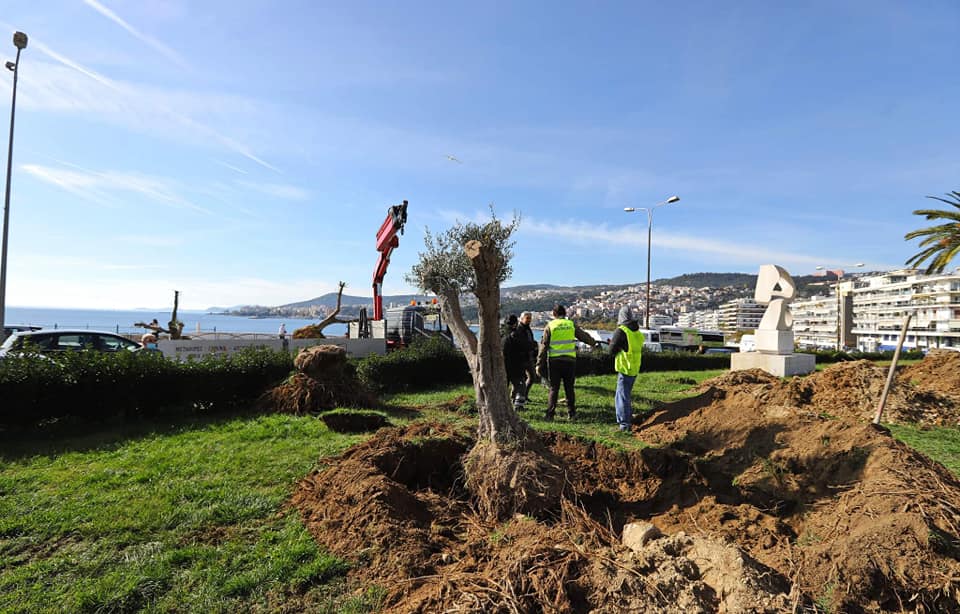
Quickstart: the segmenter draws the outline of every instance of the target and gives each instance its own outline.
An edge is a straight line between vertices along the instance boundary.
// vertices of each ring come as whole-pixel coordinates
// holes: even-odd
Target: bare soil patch
[[[439,423],[382,430],[302,481],[292,500],[319,544],[357,563],[353,574],[360,583],[375,583],[388,589],[387,612],[769,612],[796,611],[873,612],[960,612],[960,482],[949,471],[864,421],[870,406],[858,397],[872,389],[874,373],[864,365],[848,362],[799,381],[784,381],[759,372],[735,372],[705,383],[696,397],[664,406],[637,419],[636,436],[657,446],[626,453],[557,433],[544,433],[542,442],[566,472],[566,486],[560,508],[542,516],[519,515],[487,523],[463,485],[463,459],[474,443],[469,436]],[[664,535],[628,548],[620,541],[626,524],[650,522]]]
[[[960,401],[960,352],[941,350],[933,350],[920,362],[904,367],[900,375],[901,379],[914,384],[919,387],[930,390],[951,398],[956,401]]]

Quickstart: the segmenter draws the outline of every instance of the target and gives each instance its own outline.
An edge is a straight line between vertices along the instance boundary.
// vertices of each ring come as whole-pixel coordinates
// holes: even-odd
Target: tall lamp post
[[[648,220],[647,261],[646,294],[645,323],[645,329],[650,329],[650,299],[651,281],[650,277],[651,269],[651,247],[652,225],[652,214],[654,209],[661,206],[677,202],[681,199],[675,195],[665,200],[650,207],[641,207],[637,208],[631,207],[624,208],[624,211],[630,213],[637,211],[646,211]]]
[[[843,267],[839,267],[835,270],[838,270],[836,284],[836,288],[835,292],[837,297],[837,323],[836,350],[839,352],[842,346],[842,323],[841,318],[842,312],[840,290],[840,283],[843,276],[843,268],[856,268],[863,267],[865,263],[857,263]],[[828,270],[823,264],[815,267],[818,270]]]
[[[13,72],[13,83],[7,164],[2,236],[2,253],[0,253],[0,341],[5,340],[5,303],[9,216],[12,162],[16,92],[20,54],[23,49],[27,47],[28,38],[25,33],[18,31],[13,34],[13,43],[17,49],[15,62],[6,62],[6,67]]]

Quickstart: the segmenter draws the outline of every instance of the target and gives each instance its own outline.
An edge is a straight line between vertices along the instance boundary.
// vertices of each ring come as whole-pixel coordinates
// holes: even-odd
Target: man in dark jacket
[[[620,309],[617,322],[618,327],[610,341],[609,351],[614,357],[614,366],[618,374],[615,403],[617,421],[621,432],[630,432],[632,423],[632,406],[631,401],[632,389],[640,368],[642,348],[645,341],[643,333],[639,332],[639,323],[635,320],[629,307],[625,306]]]
[[[535,369],[537,354],[537,343],[531,328],[532,316],[531,312],[525,311],[520,316],[517,331],[519,335],[526,338],[529,349],[529,353],[524,368],[526,375],[524,394],[524,401],[528,400],[530,389],[537,380]]]
[[[597,341],[566,317],[565,306],[558,304],[553,309],[553,318],[544,329],[537,364],[537,373],[541,376],[548,376],[550,388],[545,418],[550,421],[554,418],[561,381],[564,387],[568,416],[571,420],[576,416],[574,384],[576,372],[576,340],[596,347]]]
[[[512,395],[515,411],[523,411],[526,398],[526,365],[529,358],[530,346],[526,337],[518,328],[517,315],[509,315],[503,326],[502,347],[508,380],[512,388]]]

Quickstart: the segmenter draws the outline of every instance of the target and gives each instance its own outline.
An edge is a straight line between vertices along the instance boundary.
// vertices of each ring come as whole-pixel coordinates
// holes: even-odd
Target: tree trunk
[[[503,264],[500,256],[487,246],[476,240],[468,241],[464,248],[473,265],[476,276],[476,295],[478,300],[479,334],[475,359],[471,362],[480,424],[477,438],[498,443],[510,443],[520,441],[525,435],[525,431],[511,403],[499,330],[500,289],[498,275]]]
[[[337,302],[335,310],[317,325],[316,326],[316,330],[318,334],[318,338],[325,338],[323,331],[324,328],[333,323],[338,321],[337,316],[341,309],[342,293],[346,284],[345,282],[340,281]]]
[[[476,372],[475,368],[477,349],[477,338],[463,318],[458,292],[451,289],[439,292],[441,314],[444,320],[450,328],[456,342],[463,352],[473,375],[476,380]]]
[[[180,339],[181,337],[183,325],[177,319],[179,291],[175,290],[174,300],[174,304],[170,322],[168,324],[169,332],[171,339]]]

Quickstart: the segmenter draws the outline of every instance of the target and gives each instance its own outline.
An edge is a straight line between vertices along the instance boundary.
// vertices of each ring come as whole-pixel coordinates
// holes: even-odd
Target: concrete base
[[[767,354],[759,352],[736,352],[731,355],[731,371],[759,368],[773,375],[781,377],[806,374],[815,370],[815,356],[811,354]]]
[[[773,330],[757,329],[754,334],[755,336],[755,345],[757,351],[787,355],[792,354],[794,350],[794,335],[792,330]]]

